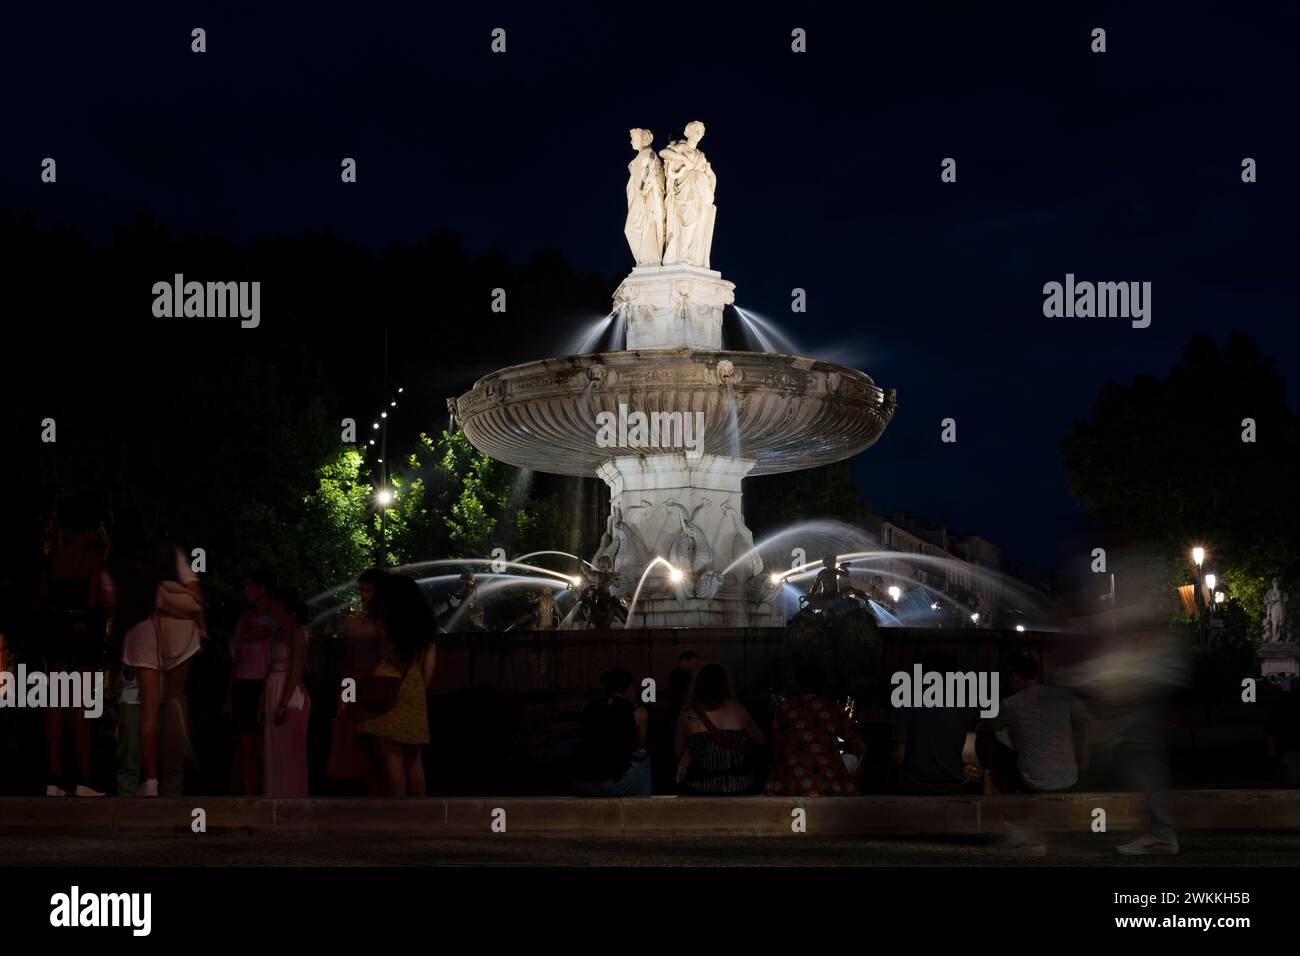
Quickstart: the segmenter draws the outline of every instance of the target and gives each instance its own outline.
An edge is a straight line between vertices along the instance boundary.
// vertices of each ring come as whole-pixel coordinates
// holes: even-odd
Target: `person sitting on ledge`
[[[825,681],[822,664],[811,653],[797,656],[792,665],[792,692],[775,710],[772,726],[774,763],[764,791],[768,795],[803,796],[853,796],[859,793],[858,781],[866,748],[863,739],[848,716],[836,702],[819,695]]]
[[[684,793],[710,795],[749,794],[760,792],[765,778],[761,764],[766,738],[745,708],[736,700],[727,672],[721,664],[711,663],[701,668],[696,677],[689,705],[679,717],[676,735],[676,752],[678,759],[678,781]]]
[[[963,752],[968,734],[979,721],[979,709],[972,707],[929,707],[925,708],[899,708],[895,710],[893,730],[894,761],[898,770],[900,790],[904,793],[919,795],[955,795],[962,790],[965,779]],[[958,662],[952,655],[940,652],[931,652],[921,661],[924,673],[948,674],[959,670]]]
[[[649,796],[652,788],[651,764],[646,751],[647,712],[637,699],[633,675],[624,668],[615,668],[601,675],[604,694],[589,703],[583,711],[579,741],[574,754],[571,775],[571,784],[577,796]]]
[[[1022,652],[1014,658],[1010,667],[1010,681],[1016,692],[1001,702],[999,714],[980,726],[989,731],[1007,730],[1015,750],[986,734],[977,743],[987,778],[990,769],[994,781],[1002,792],[1036,793],[1069,791],[1077,784],[1080,768],[1087,769],[1088,745],[1087,723],[1092,719],[1080,700],[1066,688],[1046,686],[1039,683],[1037,661]],[[1076,760],[1076,726],[1082,729]]]

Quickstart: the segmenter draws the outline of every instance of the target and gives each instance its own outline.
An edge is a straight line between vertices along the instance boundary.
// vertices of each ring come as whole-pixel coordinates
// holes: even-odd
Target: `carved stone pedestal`
[[[1260,644],[1257,654],[1261,668],[1261,676],[1265,679],[1275,676],[1300,676],[1300,649],[1295,642],[1277,641]]]
[[[595,562],[606,556],[622,578],[620,592],[630,603],[645,573],[631,622],[633,626],[754,626],[785,623],[775,619],[761,559],[752,552],[754,541],[741,513],[741,481],[754,465],[754,460],[709,454],[694,456],[681,454],[625,455],[606,460],[597,471],[611,491],[611,513]],[[672,581],[672,570],[680,571],[680,580]]]
[[[621,283],[614,296],[614,309],[623,311],[626,322],[627,349],[692,349],[721,350],[721,332],[724,306],[734,303],[734,284],[722,279],[720,272],[687,265],[639,266]]]

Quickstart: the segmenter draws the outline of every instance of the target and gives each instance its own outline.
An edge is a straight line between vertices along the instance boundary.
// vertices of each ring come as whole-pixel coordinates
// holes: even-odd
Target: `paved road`
[[[100,838],[36,833],[0,834],[0,860],[6,866],[435,866],[999,866],[1003,865],[1084,867],[1121,865],[1170,867],[1300,865],[1300,830],[1280,831],[1199,831],[1185,835],[1182,855],[1174,858],[1120,858],[1113,850],[1131,834],[1079,834],[1047,836],[1041,850],[1009,851],[990,848],[972,840],[887,840],[844,837],[665,837],[630,839],[496,835],[480,837],[417,837],[383,834],[288,835],[283,833],[135,834]]]

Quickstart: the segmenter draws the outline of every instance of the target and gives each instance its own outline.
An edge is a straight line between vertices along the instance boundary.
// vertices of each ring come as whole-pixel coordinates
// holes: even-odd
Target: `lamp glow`
[[[1207,574],[1205,577],[1205,582],[1207,589],[1213,592],[1217,582],[1216,574]]]
[[[897,602],[901,596],[901,589],[897,586],[892,586],[887,589],[887,591],[892,601]]]
[[[681,570],[675,567],[673,567],[670,572],[669,576],[671,583],[679,583],[683,578],[683,574]]]
[[[377,499],[380,504],[386,506],[390,504],[393,499],[393,495],[391,491],[387,489],[383,489],[377,494]]]
[[[1200,547],[1194,547],[1192,550],[1192,558],[1195,565],[1199,568],[1203,564],[1205,553],[1204,548]]]
[[[974,623],[978,623],[980,618],[979,612],[975,612],[970,615],[970,620]]]
[[[1014,627],[1017,632],[1025,632],[1025,626],[1019,624]]]
[[[1214,597],[1216,604],[1221,604],[1226,600],[1226,596],[1224,592],[1220,591],[1216,591]]]

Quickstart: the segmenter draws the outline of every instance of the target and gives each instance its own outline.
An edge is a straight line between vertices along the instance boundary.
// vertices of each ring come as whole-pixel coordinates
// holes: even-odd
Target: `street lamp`
[[[390,490],[386,489],[381,489],[377,495],[377,499],[380,505],[386,508],[392,501],[394,496]]]
[[[1206,575],[1205,576],[1205,585],[1210,592],[1214,591],[1217,581],[1216,575],[1211,573]]]
[[[1199,644],[1202,651],[1205,647],[1208,639],[1207,629],[1208,624],[1204,597],[1200,587],[1195,584],[1195,577],[1193,589],[1199,621]],[[1196,567],[1198,576],[1205,557],[1205,549],[1198,546],[1192,549],[1192,560]]]

